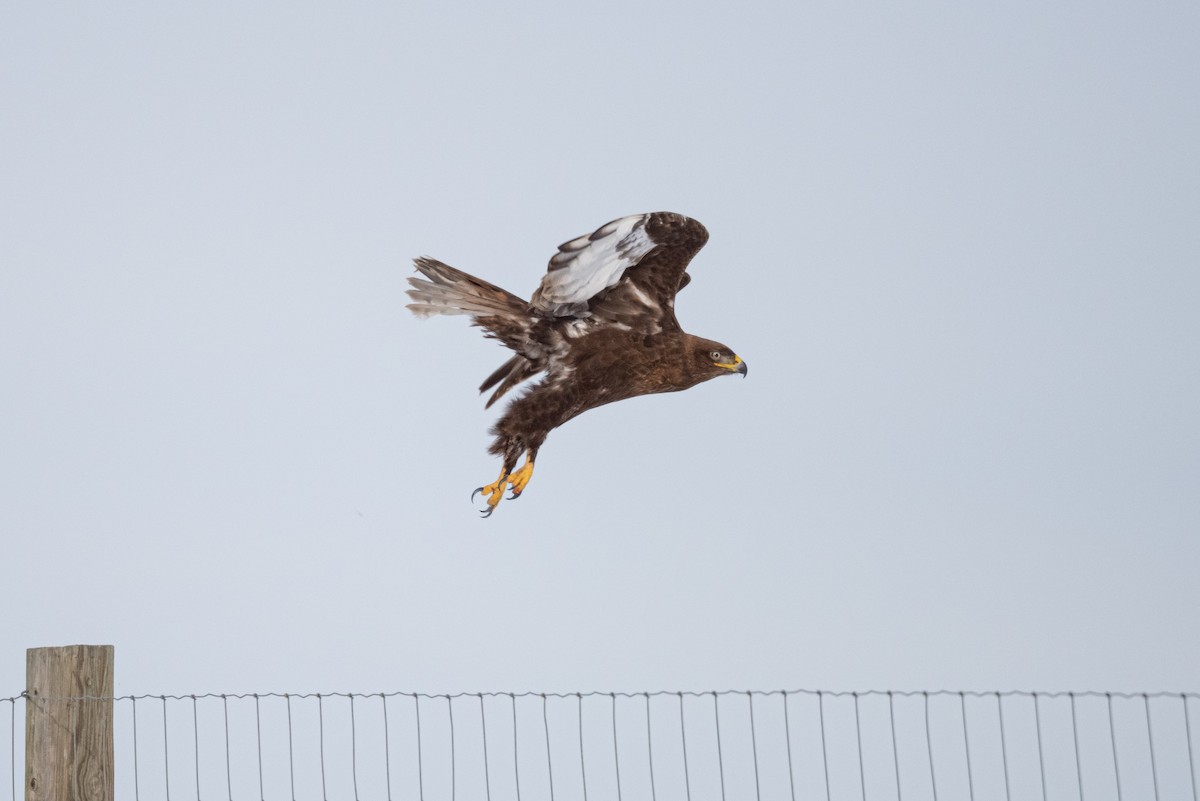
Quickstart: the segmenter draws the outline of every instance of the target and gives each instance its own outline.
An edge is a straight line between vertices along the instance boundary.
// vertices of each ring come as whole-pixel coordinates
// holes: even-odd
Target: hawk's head
[[[699,375],[704,380],[726,374],[735,373],[745,377],[748,371],[747,364],[728,347],[720,343],[695,337],[692,337],[692,363],[693,373]]]

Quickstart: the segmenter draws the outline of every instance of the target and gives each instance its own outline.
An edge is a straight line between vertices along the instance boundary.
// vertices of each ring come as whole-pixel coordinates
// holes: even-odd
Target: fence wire
[[[817,691],[729,691],[702,692],[587,693],[304,693],[148,695],[59,699],[74,717],[80,703],[113,702],[117,799],[145,800],[372,801],[376,799],[562,801],[726,801],[733,799],[916,801],[929,799],[1077,801],[1199,799],[1193,722],[1200,695],[1190,693]],[[0,699],[9,709],[8,744],[11,799],[17,801],[24,745],[17,733],[26,697]]]

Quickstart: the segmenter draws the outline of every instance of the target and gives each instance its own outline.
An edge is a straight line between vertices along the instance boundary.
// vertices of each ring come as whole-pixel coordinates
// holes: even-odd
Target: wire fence
[[[117,799],[192,799],[330,801],[388,799],[514,801],[726,801],[730,799],[952,801],[1183,799],[1199,801],[1194,724],[1200,693],[1167,693],[886,691],[844,692],[800,690],[614,693],[305,693],[157,695],[64,699],[69,705],[113,701]],[[12,800],[17,801],[24,744],[18,732],[26,701],[24,695],[0,700],[9,706],[8,744]]]

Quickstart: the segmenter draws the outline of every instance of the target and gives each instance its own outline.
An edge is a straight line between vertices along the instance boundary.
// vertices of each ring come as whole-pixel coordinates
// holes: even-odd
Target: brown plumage
[[[720,375],[746,374],[746,364],[725,345],[684,333],[674,316],[674,295],[688,283],[687,266],[709,237],[701,223],[676,213],[659,212],[616,219],[591,234],[564,243],[550,262],[548,272],[529,301],[433,259],[417,258],[414,266],[423,277],[410,277],[410,308],[416,315],[466,314],[491,337],[499,340],[516,353],[482,382],[481,393],[495,388],[487,407],[523,381],[543,372],[545,376],[509,405],[494,427],[490,452],[503,458],[503,469],[498,480],[476,491],[487,495],[486,516],[491,514],[509,485],[517,498],[529,482],[537,452],[550,431],[590,408],[640,395],[683,390]],[[523,451],[527,462],[517,471],[514,467]]]

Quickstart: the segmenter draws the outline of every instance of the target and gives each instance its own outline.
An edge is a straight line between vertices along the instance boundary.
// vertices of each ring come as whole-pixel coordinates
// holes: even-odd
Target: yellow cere
[[[716,362],[716,366],[732,370],[736,370],[738,366],[743,362],[740,357],[735,355],[733,363],[724,363]]]

